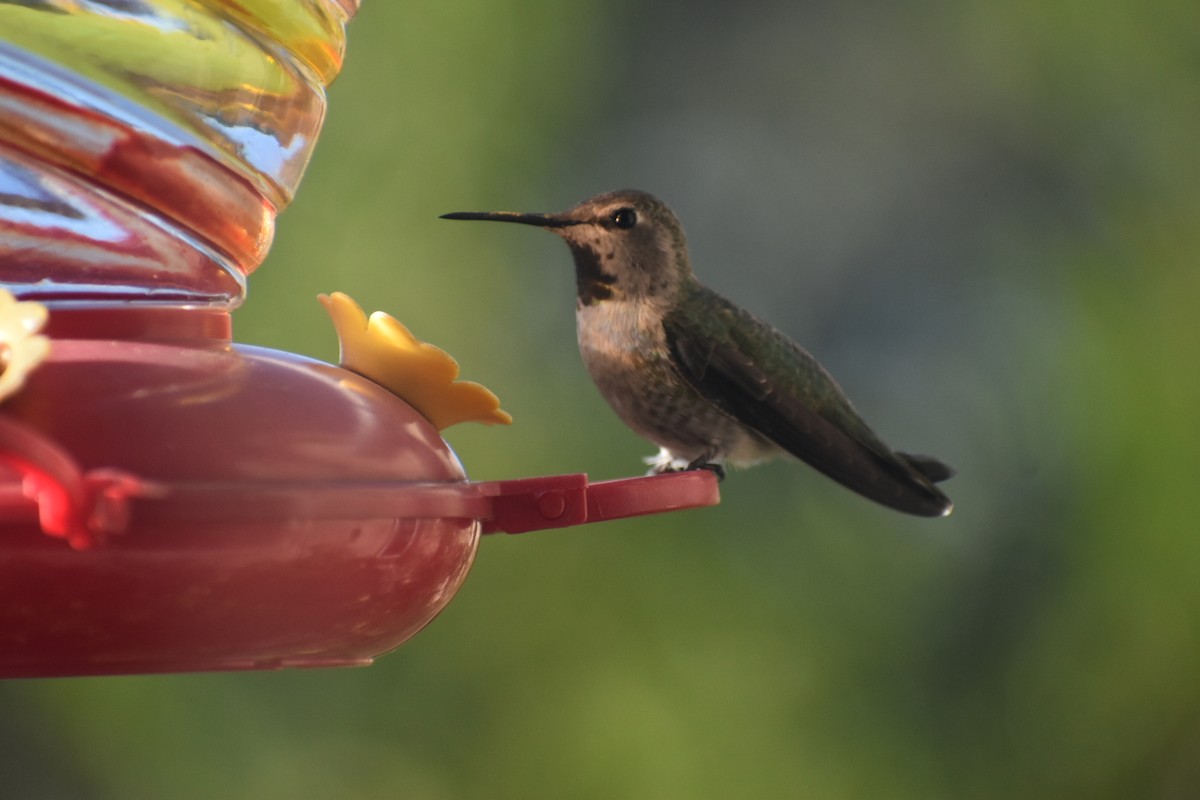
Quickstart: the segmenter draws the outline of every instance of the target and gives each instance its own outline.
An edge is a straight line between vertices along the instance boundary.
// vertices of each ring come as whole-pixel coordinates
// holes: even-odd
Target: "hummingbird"
[[[646,459],[651,474],[705,468],[724,478],[724,466],[745,467],[788,453],[859,494],[898,511],[929,517],[949,515],[953,503],[934,485],[953,476],[953,470],[934,458],[894,451],[863,421],[835,380],[814,357],[781,332],[702,284],[693,273],[682,222],[665,203],[645,191],[621,190],[596,195],[560,213],[454,212],[441,217],[456,220],[486,220],[533,225],[560,235],[570,248],[575,264],[577,339],[583,362],[604,398],[627,427],[659,447],[659,454]]]

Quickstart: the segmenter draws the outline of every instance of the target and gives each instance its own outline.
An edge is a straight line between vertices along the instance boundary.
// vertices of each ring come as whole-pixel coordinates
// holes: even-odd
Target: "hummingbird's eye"
[[[628,229],[634,227],[637,222],[637,215],[634,209],[626,207],[617,210],[612,213],[610,219],[613,225],[622,229]]]

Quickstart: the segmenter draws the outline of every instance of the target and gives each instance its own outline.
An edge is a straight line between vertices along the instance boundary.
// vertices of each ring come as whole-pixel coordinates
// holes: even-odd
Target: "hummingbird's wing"
[[[831,478],[870,499],[900,511],[925,516],[940,516],[950,512],[951,502],[932,482],[949,476],[950,470],[931,458],[899,454],[888,448],[858,415],[835,381],[811,355],[772,327],[698,284],[686,314],[674,312],[665,315],[663,325],[672,362],[680,376],[713,405]]]

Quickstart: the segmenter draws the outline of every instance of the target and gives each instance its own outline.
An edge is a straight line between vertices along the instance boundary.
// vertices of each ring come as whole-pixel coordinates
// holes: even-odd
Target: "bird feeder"
[[[232,341],[231,315],[270,242],[276,211],[287,205],[303,172],[324,114],[324,87],[340,69],[344,24],[357,9],[357,1],[243,2],[181,8],[151,1],[117,11],[83,4],[62,15],[36,6],[0,6],[0,368],[0,677],[361,665],[403,643],[447,605],[467,575],[484,533],[520,533],[717,503],[716,479],[706,471],[593,483],[581,474],[472,483],[439,428],[463,419],[504,420],[493,395],[457,379],[455,362],[384,315],[366,316],[344,295],[324,299],[342,340],[341,366]]]

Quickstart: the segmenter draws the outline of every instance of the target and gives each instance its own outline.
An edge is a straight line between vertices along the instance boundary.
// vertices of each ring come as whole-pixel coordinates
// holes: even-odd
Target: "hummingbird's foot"
[[[719,481],[723,481],[726,477],[726,473],[722,465],[717,463],[711,462],[704,458],[699,458],[687,465],[685,472],[701,469],[705,469],[714,473]]]
[[[703,455],[689,462],[681,458],[676,458],[667,448],[661,448],[659,453],[655,456],[648,457],[643,461],[652,467],[647,473],[648,476],[679,472],[692,471],[700,469],[706,469],[714,473],[721,482],[725,477],[725,471],[722,465],[709,460],[709,454]]]

